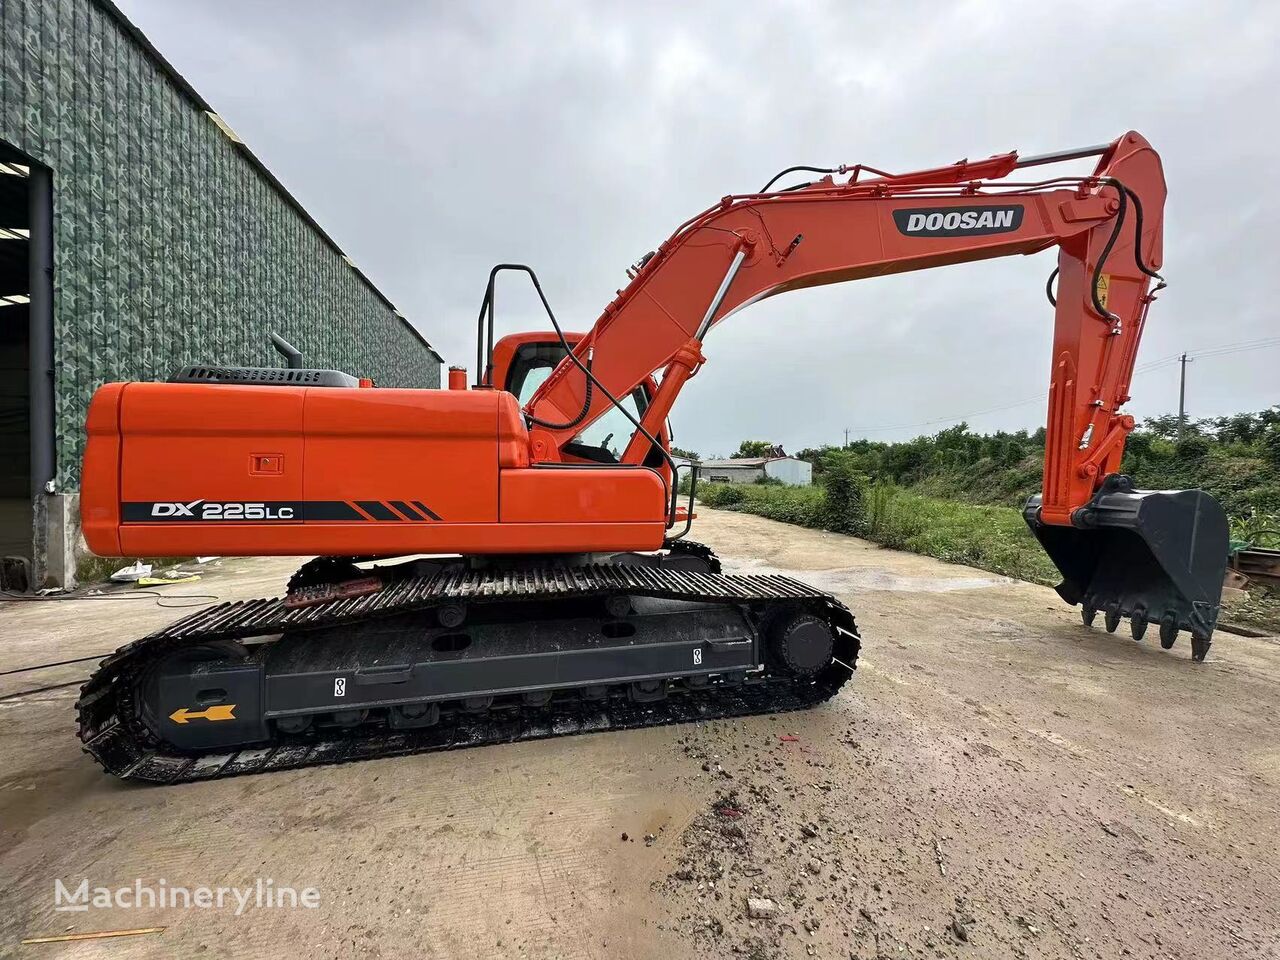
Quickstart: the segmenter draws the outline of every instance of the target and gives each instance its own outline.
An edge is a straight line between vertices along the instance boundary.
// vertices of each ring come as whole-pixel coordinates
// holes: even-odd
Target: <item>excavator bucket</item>
[[[1067,603],[1081,605],[1083,622],[1090,626],[1100,610],[1108,631],[1115,631],[1122,617],[1129,619],[1134,640],[1142,639],[1148,624],[1158,625],[1162,647],[1171,649],[1181,629],[1191,633],[1193,660],[1202,661],[1207,654],[1217,622],[1228,551],[1228,523],[1224,511],[1213,497],[1199,490],[1165,491],[1136,491],[1129,476],[1113,475],[1076,517],[1076,526],[1047,525],[1040,520],[1041,495],[1031,497],[1024,510],[1024,518],[1064,578],[1056,590]]]

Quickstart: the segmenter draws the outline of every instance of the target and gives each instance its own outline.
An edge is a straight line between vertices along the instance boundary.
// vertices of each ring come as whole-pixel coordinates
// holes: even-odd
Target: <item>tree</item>
[[[1201,433],[1201,424],[1188,417],[1184,424],[1180,425],[1179,417],[1175,414],[1164,414],[1166,415],[1144,419],[1143,428],[1162,439],[1176,441],[1180,434],[1184,435],[1197,434]]]
[[[1280,469],[1280,425],[1271,425],[1262,436],[1261,444],[1266,458],[1273,467]]]
[[[731,459],[753,458],[766,457],[770,455],[774,447],[770,441],[750,440],[745,440],[740,443],[738,450],[732,455]]]
[[[668,452],[673,456],[697,462],[701,459],[696,452],[676,446],[672,446]]]

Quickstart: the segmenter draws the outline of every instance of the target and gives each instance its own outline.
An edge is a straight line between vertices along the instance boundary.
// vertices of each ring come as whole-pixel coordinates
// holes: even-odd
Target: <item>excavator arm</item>
[[[1178,625],[1207,640],[1216,621],[1226,543],[1226,520],[1216,502],[1197,491],[1182,492],[1180,509],[1161,494],[1138,494],[1118,471],[1133,417],[1124,413],[1140,338],[1160,279],[1165,185],[1159,156],[1143,136],[1131,131],[1108,145],[1024,159],[1013,153],[895,176],[857,166],[795,188],[728,196],[688,221],[633,269],[628,283],[525,406],[533,462],[558,462],[574,436],[651,375],[661,371],[661,384],[622,457],[624,463],[641,464],[687,379],[705,362],[703,344],[711,328],[744,306],[789,290],[1058,248],[1058,266],[1046,289],[1055,315],[1047,414],[1043,494],[1028,505],[1027,520],[1066,577],[1059,593],[1086,611],[1105,610],[1111,628],[1122,614],[1133,618],[1138,636],[1149,621],[1175,633]],[[1036,179],[1027,172],[1057,161],[1098,156],[1092,175]],[[1124,534],[1114,544],[1100,531],[1110,523]],[[1127,568],[1145,567],[1142,576],[1114,568],[1122,555]]]

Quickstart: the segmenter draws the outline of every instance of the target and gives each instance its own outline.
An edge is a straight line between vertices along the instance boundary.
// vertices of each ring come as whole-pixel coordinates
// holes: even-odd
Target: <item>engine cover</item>
[[[82,527],[91,550],[101,555],[352,555],[559,553],[657,549],[666,527],[667,485],[661,473],[644,467],[591,465],[529,465],[527,433],[514,397],[505,391],[416,390],[183,383],[120,383],[103,386],[91,401],[81,495]]]

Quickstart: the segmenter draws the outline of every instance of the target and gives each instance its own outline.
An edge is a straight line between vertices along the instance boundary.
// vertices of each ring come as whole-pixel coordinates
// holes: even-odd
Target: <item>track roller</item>
[[[465,604],[456,603],[442,605],[436,612],[437,620],[441,626],[447,629],[454,629],[461,626],[466,619],[467,612]]]
[[[393,729],[418,729],[432,726],[439,722],[441,711],[438,703],[414,703],[401,705],[391,708],[388,715],[388,724]]]
[[[665,699],[667,695],[667,684],[665,680],[658,679],[631,682],[628,692],[629,697],[633,702],[642,703],[655,702]]]
[[[350,709],[335,712],[329,715],[328,722],[338,727],[348,729],[358,727],[366,721],[369,711],[362,709]]]
[[[624,594],[614,594],[605,598],[605,609],[610,617],[616,619],[624,619],[633,613],[633,607],[631,597]]]
[[[309,729],[313,721],[313,717],[309,715],[299,715],[279,718],[276,722],[277,729],[283,733],[294,735],[300,734]]]

